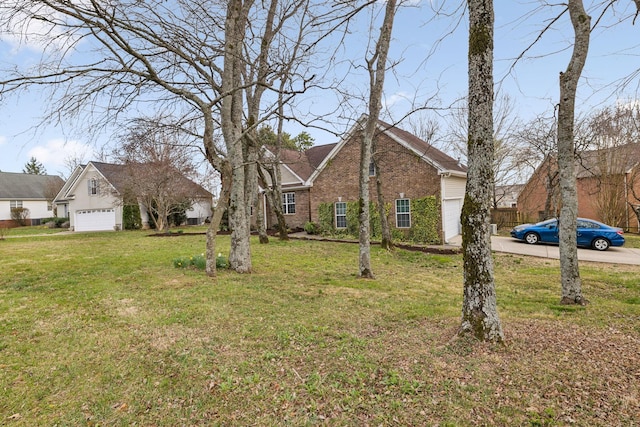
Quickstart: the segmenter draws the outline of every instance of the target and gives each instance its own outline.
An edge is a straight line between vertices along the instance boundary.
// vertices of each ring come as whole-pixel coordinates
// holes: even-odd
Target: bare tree
[[[134,120],[131,126],[121,137],[121,143],[113,153],[114,157],[126,167],[124,187],[128,193],[124,198],[124,203],[142,205],[149,215],[157,230],[169,231],[169,216],[189,208],[202,195],[195,183],[187,178],[195,177],[196,171],[193,162],[194,152],[193,147],[187,143],[180,131],[162,118],[144,119]]]
[[[521,127],[515,136],[522,148],[516,159],[522,170],[528,170],[530,178],[528,185],[538,186],[540,179],[546,194],[542,219],[553,217],[557,216],[559,207],[559,173],[557,165],[557,127],[556,118],[539,115]],[[525,187],[525,194],[521,195],[522,202],[521,211],[526,213],[528,202],[528,195]],[[539,182],[530,182],[534,180]]]
[[[493,2],[489,0],[468,0],[469,22],[469,44],[468,145],[468,167],[466,193],[461,218],[462,226],[464,274],[464,289],[461,327],[459,332],[473,334],[478,340],[502,342],[504,338],[497,308],[492,254],[491,250],[490,213],[491,195],[493,184],[494,135],[493,128],[493,61],[494,15]]]
[[[577,197],[575,143],[574,138],[575,114],[575,102],[578,83],[588,54],[591,18],[585,11],[582,0],[569,0],[568,8],[575,35],[572,56],[565,72],[560,73],[560,97],[558,113],[558,166],[560,174],[560,189],[562,200],[559,222],[559,240],[562,293],[561,304],[578,304],[583,305],[587,302],[582,294],[577,254],[577,238],[576,234],[578,201]]]
[[[606,223],[618,226],[627,226],[628,193],[633,191],[633,186],[629,186],[629,182],[633,176],[634,166],[638,160],[638,156],[640,136],[640,107],[632,105],[617,105],[613,107],[607,107],[592,114],[588,121],[588,138],[585,138],[591,150],[583,153],[580,157],[580,164],[584,170],[583,177],[588,184],[587,188],[599,219]]]
[[[387,60],[391,37],[396,11],[396,0],[387,0],[386,5],[384,19],[373,51],[370,57],[366,59],[369,78],[369,100],[368,111],[361,132],[359,180],[359,201],[358,205],[359,213],[359,277],[368,278],[373,278],[374,276],[371,266],[370,253],[370,200],[369,189],[371,154],[374,139],[378,126],[378,122],[382,103],[385,75],[388,66]]]
[[[306,58],[314,52],[314,42],[325,35],[330,22],[330,12],[321,23],[308,11],[309,1],[275,0],[268,2],[233,0],[221,3],[204,0],[147,1],[117,0],[106,2],[55,0],[5,0],[0,5],[0,26],[20,37],[40,40],[46,49],[39,64],[30,70],[11,69],[0,84],[4,95],[33,86],[47,86],[53,91],[50,119],[57,120],[88,115],[93,127],[99,127],[112,122],[132,109],[153,102],[156,108],[184,114],[184,121],[197,124],[201,140],[201,148],[210,164],[220,173],[222,186],[207,243],[208,275],[215,274],[215,234],[223,211],[228,207],[232,230],[230,264],[236,272],[251,272],[248,211],[247,202],[254,198],[255,164],[246,158],[254,152],[246,149],[249,134],[266,116],[276,113],[272,107],[262,105],[262,91],[278,92],[278,82],[292,63],[300,59],[290,55],[290,40],[297,43],[313,32],[315,39],[296,52]],[[290,97],[305,91],[311,79],[304,76],[305,69],[296,69],[298,79],[289,79],[285,89]],[[87,55],[73,55],[77,49]],[[223,143],[216,137],[221,134]]]
[[[516,136],[517,131],[520,127],[519,120],[515,114],[515,102],[509,95],[504,94],[497,97],[494,107],[494,132],[493,136],[494,146],[493,168],[494,172],[494,185],[492,193],[492,207],[497,208],[501,198],[495,187],[519,182],[524,174],[522,167],[518,160],[522,148],[519,144],[519,140]],[[466,163],[468,149],[467,145],[468,137],[468,106],[465,99],[458,108],[454,109],[449,117],[449,129],[448,142],[444,149]]]

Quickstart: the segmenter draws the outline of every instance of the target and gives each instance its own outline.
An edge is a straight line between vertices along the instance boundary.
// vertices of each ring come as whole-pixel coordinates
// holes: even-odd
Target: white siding
[[[0,220],[11,220],[10,201],[6,200],[5,200],[0,200]]]
[[[446,243],[452,238],[460,234],[461,228],[460,217],[466,190],[466,178],[451,176],[443,176],[441,181],[442,201],[443,235]]]
[[[205,219],[211,217],[211,211],[212,201],[199,200],[201,201],[195,201],[190,209],[186,211],[187,218],[192,219],[198,219],[199,224],[203,223]]]
[[[39,219],[53,217],[53,211],[47,210],[47,201],[41,200],[21,200],[23,208],[29,209],[28,219]],[[11,209],[9,200],[0,200],[0,220],[11,220]]]
[[[102,177],[92,166],[88,166],[75,185],[73,189],[73,199],[69,201],[69,207],[70,223],[71,227],[78,231],[75,222],[77,218],[77,212],[81,211],[103,209],[114,209],[115,217],[115,225],[122,229],[122,210],[118,196],[113,194],[113,189],[110,185],[105,183]],[[99,184],[99,195],[89,195],[89,180],[93,178],[98,179]]]

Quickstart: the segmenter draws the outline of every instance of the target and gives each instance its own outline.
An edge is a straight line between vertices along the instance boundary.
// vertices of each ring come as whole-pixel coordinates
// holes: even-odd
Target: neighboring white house
[[[86,165],[78,166],[54,199],[59,215],[66,213],[70,221],[70,225],[74,231],[95,231],[120,230],[123,226],[123,196],[127,179],[127,167],[123,165],[97,162],[90,162]],[[193,188],[193,203],[191,208],[186,212],[188,224],[195,225],[202,224],[211,215],[212,199],[211,193],[192,181],[184,178],[185,184]],[[140,205],[141,221],[148,225],[149,218],[145,209]]]
[[[29,210],[28,223],[35,225],[39,225],[41,219],[54,217],[52,201],[54,194],[65,182],[59,176],[49,175],[40,175],[20,173],[0,172],[0,223],[5,224],[14,225],[12,220],[11,213],[11,208],[24,208]]]

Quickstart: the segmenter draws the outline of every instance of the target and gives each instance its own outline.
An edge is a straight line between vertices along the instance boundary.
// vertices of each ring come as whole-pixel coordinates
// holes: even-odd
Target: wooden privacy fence
[[[519,213],[516,208],[498,208],[491,210],[491,223],[496,224],[498,229],[505,228],[511,228],[521,223]]]

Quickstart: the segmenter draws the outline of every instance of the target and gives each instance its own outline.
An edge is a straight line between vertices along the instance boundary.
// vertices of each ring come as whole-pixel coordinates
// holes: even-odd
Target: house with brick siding
[[[636,232],[638,231],[638,215],[640,211],[640,144],[632,143],[625,145],[581,152],[576,161],[576,171],[578,198],[578,216],[593,219]],[[518,198],[517,206],[522,222],[534,222],[558,215],[561,207],[560,191],[558,187],[557,161],[555,156],[549,156],[538,167],[525,185]]]
[[[389,208],[388,218],[390,226],[397,233],[410,234],[420,216],[416,210],[422,205],[418,201],[428,197],[433,197],[436,220],[432,226],[439,242],[446,242],[461,233],[460,216],[466,188],[466,168],[457,161],[414,135],[387,123],[379,121],[370,173],[369,188],[372,200],[376,200],[376,167],[380,175],[383,197]],[[337,230],[347,227],[347,209],[349,204],[358,200],[359,186],[360,134],[365,119],[363,115],[338,143],[315,146],[303,152],[283,149],[279,152],[282,190],[282,205],[288,228],[303,228],[307,222],[320,223],[321,210],[330,206],[332,226]],[[272,228],[277,222],[270,208],[266,206],[266,225]]]

